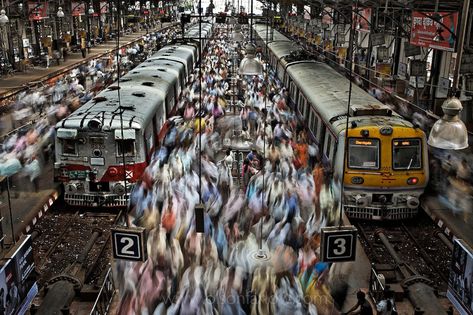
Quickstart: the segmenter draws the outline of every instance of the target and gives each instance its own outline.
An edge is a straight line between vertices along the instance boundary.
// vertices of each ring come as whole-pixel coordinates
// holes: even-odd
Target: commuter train
[[[416,215],[420,204],[419,198],[428,183],[429,167],[426,137],[423,131],[412,124],[353,83],[350,108],[348,111],[349,80],[327,65],[313,60],[295,57],[302,48],[273,28],[268,32],[266,25],[256,24],[254,28],[258,42],[265,44],[265,51],[269,54],[268,61],[276,72],[277,76],[288,90],[291,105],[309,130],[313,139],[318,143],[321,153],[331,164],[335,177],[341,179],[344,171],[343,194],[343,203],[346,216],[353,218],[375,220],[395,220],[411,218]],[[345,135],[347,116],[348,114],[348,142],[345,159]]]
[[[194,41],[188,38],[197,38],[199,34],[199,24],[194,24],[184,33],[184,40],[164,47],[103,91],[66,118],[56,124],[56,146],[54,172],[55,181],[64,183],[64,199],[67,204],[78,206],[123,207],[127,205],[127,197],[134,184],[141,176],[150,161],[154,147],[158,145],[160,131],[174,112],[181,92],[199,59],[199,45],[205,46],[212,33],[212,23],[205,22],[201,24],[202,34],[201,38]]]

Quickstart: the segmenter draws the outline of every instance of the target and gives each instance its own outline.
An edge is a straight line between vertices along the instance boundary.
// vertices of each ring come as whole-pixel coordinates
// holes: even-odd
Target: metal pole
[[[462,56],[466,29],[469,10],[470,0],[464,0],[463,4],[461,20],[461,25],[459,30],[457,46],[457,53],[453,78],[452,95],[456,94],[458,87],[459,76]]]
[[[351,102],[352,91],[353,59],[353,53],[354,32],[353,17],[350,22],[350,35],[349,53],[346,55],[350,57],[348,62],[349,68],[349,90],[347,106],[346,121],[344,141],[343,164],[341,177],[340,188],[340,199],[339,224],[339,228],[341,228],[343,221],[344,194],[345,169],[347,160],[348,148],[348,136],[349,122]],[[355,4],[355,10],[359,9],[358,8],[358,0],[357,0]]]
[[[16,244],[16,241],[14,233],[13,215],[12,214],[11,200],[10,191],[9,177],[8,175],[6,179],[7,183],[7,192],[8,204],[10,220],[11,234],[13,244]]]

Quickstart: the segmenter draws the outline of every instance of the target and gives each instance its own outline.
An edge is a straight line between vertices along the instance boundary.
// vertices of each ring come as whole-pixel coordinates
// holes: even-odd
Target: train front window
[[[120,140],[116,140],[117,146],[117,156],[124,156],[122,155],[129,156],[134,156],[135,154],[135,140],[133,139],[127,139],[123,140],[119,139]]]
[[[393,170],[402,170],[419,169],[422,167],[421,162],[421,139],[393,139]]]
[[[75,139],[62,139],[63,153],[63,154],[68,155],[77,155],[77,148],[76,144],[77,144]]]
[[[379,155],[380,150],[379,139],[361,138],[349,138],[348,163],[348,167],[355,169],[379,169]]]

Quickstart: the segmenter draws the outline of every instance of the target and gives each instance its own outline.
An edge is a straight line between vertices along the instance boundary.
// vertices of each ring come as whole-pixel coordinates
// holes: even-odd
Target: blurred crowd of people
[[[11,118],[13,131],[7,132],[3,139],[3,144],[0,150],[0,177],[11,177],[11,187],[38,192],[39,188],[39,178],[46,163],[52,163],[54,159],[53,154],[54,148],[55,124],[62,119],[90,100],[101,90],[113,82],[118,78],[118,68],[122,75],[147,58],[151,53],[177,36],[175,29],[171,28],[159,32],[151,33],[143,37],[142,40],[120,49],[118,58],[115,54],[91,60],[87,63],[83,64],[60,77],[56,77],[53,82],[48,82],[37,88],[25,90],[18,95],[16,101],[10,105],[11,109],[9,114]],[[3,117],[1,128],[8,128]],[[28,185],[21,185],[24,181]],[[12,197],[19,197],[17,193]],[[2,183],[2,189],[6,185]]]
[[[184,91],[178,110],[183,118],[175,118],[140,182],[136,184],[131,196],[128,221],[129,226],[142,226],[148,230],[147,260],[142,263],[115,261],[114,272],[121,296],[118,314],[332,314],[338,306],[331,297],[327,284],[330,278],[330,265],[320,261],[320,227],[339,222],[338,202],[339,186],[320,157],[317,145],[309,143],[307,135],[287,104],[287,92],[268,69],[268,76],[242,77],[239,106],[233,106],[224,97],[232,88],[229,77],[234,66],[230,56],[234,47],[229,46],[225,35],[218,33],[203,53],[202,70],[196,69]],[[241,140],[252,139],[253,145],[245,152],[243,162],[237,158],[240,153],[225,144],[228,136],[234,136]],[[203,227],[194,211],[199,202],[204,206]],[[241,133],[228,132],[233,129]]]

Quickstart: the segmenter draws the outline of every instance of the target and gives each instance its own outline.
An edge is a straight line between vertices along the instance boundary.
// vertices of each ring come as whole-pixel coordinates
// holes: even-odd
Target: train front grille
[[[384,209],[380,208],[358,207],[348,206],[344,206],[345,213],[349,218],[365,220],[402,220],[412,218],[416,216],[418,212],[418,209],[402,208],[386,208]]]

